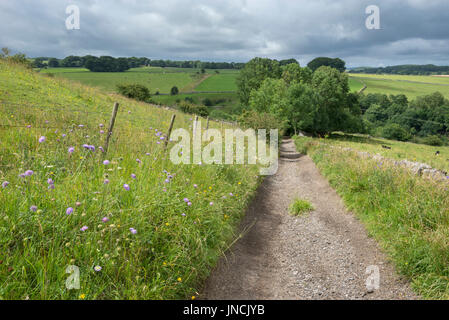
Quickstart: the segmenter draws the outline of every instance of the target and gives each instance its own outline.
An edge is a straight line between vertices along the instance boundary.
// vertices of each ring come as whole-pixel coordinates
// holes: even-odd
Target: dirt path
[[[297,155],[292,140],[284,140],[281,149],[281,157],[277,174],[266,178],[242,223],[243,236],[220,261],[208,280],[200,297],[204,299],[416,299],[406,281],[400,279],[379,249],[375,241],[367,236],[365,229],[352,213],[347,212],[340,198],[320,174],[310,157]],[[307,215],[295,217],[288,214],[288,207],[295,197],[305,198],[312,202],[316,210]],[[369,265],[377,265],[380,271],[380,288],[371,293],[367,291],[365,283],[368,276],[365,272]]]

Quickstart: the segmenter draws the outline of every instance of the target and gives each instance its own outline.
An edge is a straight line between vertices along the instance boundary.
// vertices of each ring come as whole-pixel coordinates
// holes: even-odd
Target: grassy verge
[[[413,288],[424,298],[437,299],[449,299],[449,200],[448,183],[440,183],[417,177],[405,170],[380,163],[373,160],[362,160],[354,153],[333,148],[321,143],[317,140],[300,138],[296,137],[295,141],[298,148],[307,151],[322,173],[343,199],[348,209],[353,211],[364,224],[370,234],[379,242],[396,266],[398,272],[410,279]]]
[[[99,90],[56,78],[48,78],[21,67],[0,63],[0,299],[180,299],[192,297],[234,235],[235,226],[239,221],[259,182],[257,166],[176,165],[164,158],[163,143],[160,133],[166,133],[173,112],[118,96],[105,94]],[[104,145],[106,128],[114,101],[119,101],[120,107],[107,155],[103,157],[100,147]],[[80,289],[68,290],[65,285],[69,275],[65,272],[70,264],[79,267]],[[178,112],[174,127],[191,130],[192,117]],[[210,127],[220,128],[219,124],[211,122]]]

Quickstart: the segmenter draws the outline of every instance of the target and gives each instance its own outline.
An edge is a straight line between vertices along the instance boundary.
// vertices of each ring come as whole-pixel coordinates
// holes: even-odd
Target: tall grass
[[[396,266],[398,271],[410,279],[413,287],[421,297],[435,299],[449,299],[449,182],[438,182],[418,177],[403,169],[373,160],[362,160],[353,152],[344,151],[321,144],[316,140],[312,143],[301,138],[295,138],[298,148],[305,148],[322,173],[343,199],[347,207],[355,213],[364,224],[370,234],[380,243]]]
[[[236,226],[259,182],[256,166],[186,165],[174,165],[165,158],[160,132],[166,133],[172,112],[117,96],[104,94],[99,90],[57,79],[44,77],[21,67],[0,63],[0,178],[0,218],[0,299],[176,299],[189,298],[194,295],[232,237]],[[119,101],[120,107],[108,153],[105,157],[98,148],[104,145],[106,128],[114,101]],[[78,266],[80,271],[80,289],[68,290],[66,268],[70,265]],[[191,130],[191,117],[178,112],[174,128],[182,127]],[[83,144],[95,146],[95,151],[84,148]],[[34,171],[32,175],[19,176],[28,170]],[[210,127],[220,128],[216,123],[211,122]]]

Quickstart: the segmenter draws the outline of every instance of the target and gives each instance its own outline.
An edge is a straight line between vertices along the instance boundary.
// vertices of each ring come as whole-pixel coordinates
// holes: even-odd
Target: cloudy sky
[[[207,61],[229,61],[244,62],[256,56],[280,59],[295,57],[303,66],[316,56],[340,57],[345,60],[348,66],[380,66],[407,63],[449,65],[449,0],[443,0],[221,0],[17,0],[0,0],[0,46],[25,53],[30,57],[51,56],[62,58],[68,55],[82,55],[143,56],[153,59],[197,59]],[[66,30],[67,5],[78,5],[80,12],[80,30]],[[368,5],[377,5],[380,10],[380,29],[366,29],[365,22],[367,16],[365,10]]]

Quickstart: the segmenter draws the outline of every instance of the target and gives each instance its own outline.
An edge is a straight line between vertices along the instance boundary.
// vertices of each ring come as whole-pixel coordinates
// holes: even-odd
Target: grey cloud
[[[449,53],[449,1],[407,0],[390,1],[386,0],[343,0],[339,1],[325,0],[229,0],[225,1],[207,0],[173,0],[155,1],[119,0],[115,1],[99,0],[75,0],[71,1],[49,0],[34,0],[12,1],[0,1],[0,46],[6,46],[31,56],[51,56],[62,57],[73,54],[82,55],[145,56],[151,58],[178,59],[194,59],[224,61],[246,61],[255,56],[263,56],[280,59],[294,57],[304,64],[316,56],[342,57],[349,66],[409,63],[425,63],[448,64]],[[372,4],[379,5],[381,13],[381,30],[366,30],[365,25],[365,8]],[[79,5],[81,13],[81,30],[66,30],[65,25],[66,14],[65,9],[68,4]]]

